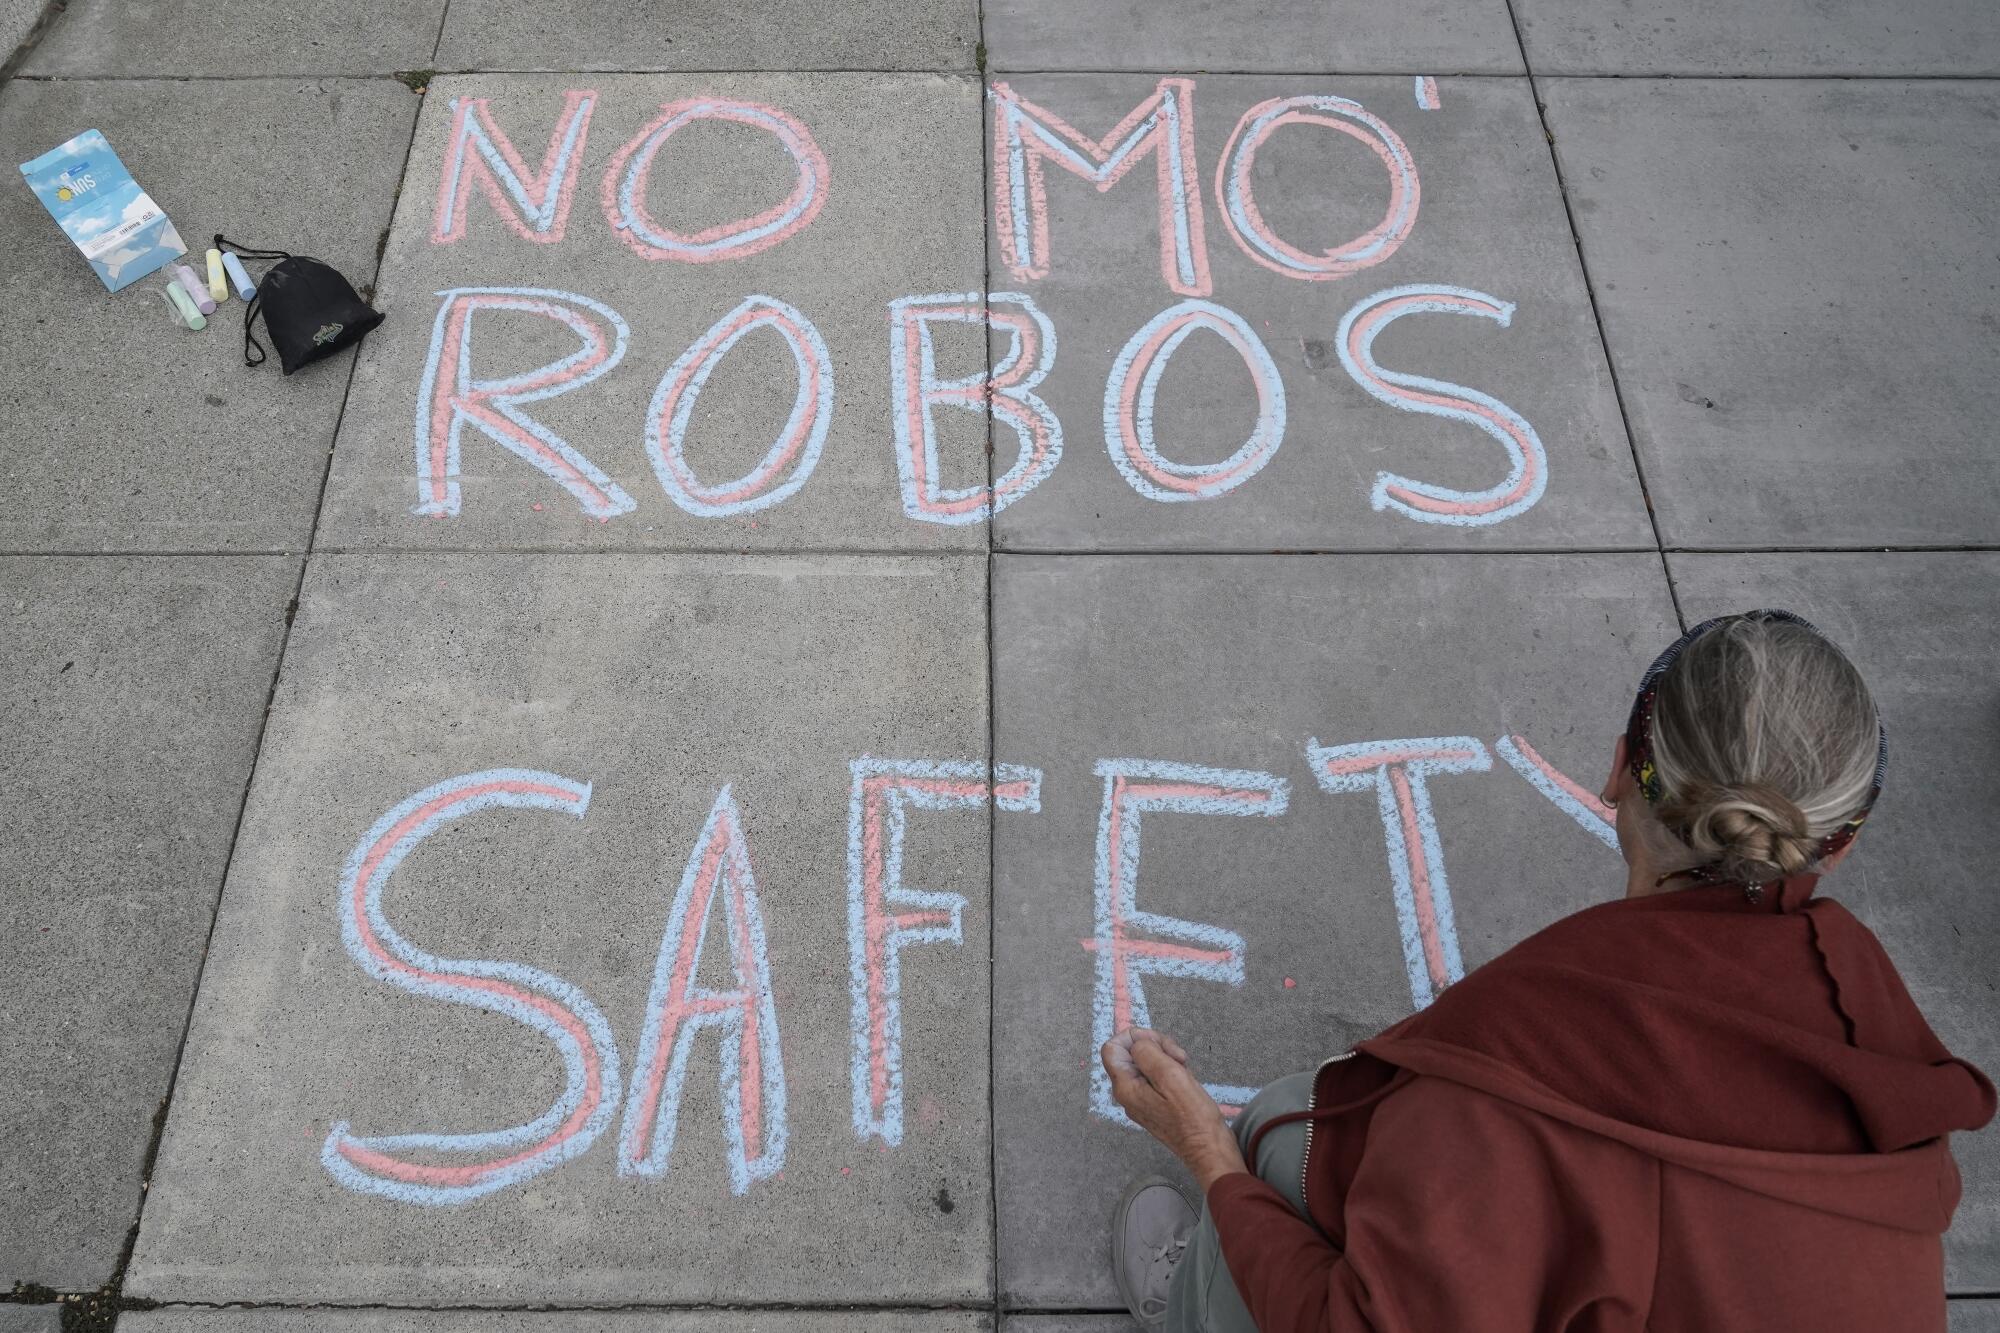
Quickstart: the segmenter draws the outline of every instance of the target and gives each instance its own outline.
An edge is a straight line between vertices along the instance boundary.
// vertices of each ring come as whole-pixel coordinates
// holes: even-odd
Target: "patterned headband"
[[[1646,671],[1630,714],[1626,735],[1628,761],[1636,783],[1649,805],[1657,805],[1665,792],[1653,759],[1652,723],[1659,682],[1692,641],[1723,624],[1740,620],[1793,623],[1819,636],[1820,631],[1803,618],[1783,610],[1767,609],[1713,618],[1695,626],[1662,653]],[[1887,761],[1886,729],[1881,729],[1877,762],[1870,793],[1861,808],[1846,822],[1820,840],[1814,858],[1816,862],[1827,859],[1849,844],[1858,832],[1881,792]]]

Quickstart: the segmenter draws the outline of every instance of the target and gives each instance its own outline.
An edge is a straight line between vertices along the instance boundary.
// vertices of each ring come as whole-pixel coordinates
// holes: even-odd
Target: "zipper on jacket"
[[[1305,1141],[1300,1170],[1300,1201],[1308,1219],[1310,1214],[1306,1191],[1306,1185],[1316,1120],[1309,1118],[1305,1122]],[[1345,1053],[1329,1057],[1316,1067],[1309,1090],[1306,1108],[1307,1113],[1316,1110],[1318,1078],[1328,1066],[1352,1058],[1355,1052],[1351,1050]]]

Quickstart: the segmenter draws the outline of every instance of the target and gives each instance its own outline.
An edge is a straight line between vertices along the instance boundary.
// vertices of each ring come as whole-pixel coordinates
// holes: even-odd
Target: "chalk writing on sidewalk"
[[[548,1110],[532,1121],[508,1128],[469,1134],[415,1133],[362,1137],[336,1122],[324,1141],[320,1159],[336,1181],[351,1189],[413,1204],[443,1205],[464,1203],[526,1180],[585,1152],[609,1123],[618,1103],[619,1066],[616,1045],[603,1015],[577,987],[557,976],[516,962],[444,959],[405,939],[391,924],[381,901],[384,887],[406,856],[445,823],[494,808],[541,809],[583,818],[591,799],[589,786],[553,774],[520,769],[497,769],[456,777],[426,788],[393,807],[360,839],[343,870],[338,911],[346,951],[367,974],[413,994],[499,1013],[537,1030],[555,1046],[566,1071],[562,1092]],[[438,1156],[472,1156],[471,1163],[439,1164],[421,1159]]]
[[[1264,467],[1282,444],[1285,427],[1285,395],[1278,368],[1261,340],[1239,315],[1211,302],[1191,299],[1161,312],[1131,337],[1114,362],[1105,387],[1103,418],[1105,440],[1114,465],[1135,491],[1151,499],[1166,502],[1208,500],[1237,488]],[[1238,449],[1218,463],[1180,465],[1163,458],[1155,441],[1154,410],[1159,383],[1174,352],[1198,328],[1214,332],[1244,359],[1256,388],[1258,412],[1250,435]]]
[[[923,943],[963,944],[963,895],[919,890],[904,883],[903,866],[910,811],[981,810],[990,796],[1001,811],[1039,812],[1041,772],[1012,765],[997,765],[990,775],[984,763],[880,760],[865,757],[852,762],[847,855],[847,888],[853,1057],[851,1075],[854,1132],[862,1141],[874,1137],[893,1147],[903,1139],[903,1063],[901,955],[908,946]]]
[[[1215,182],[1226,224],[1233,239],[1256,263],[1286,276],[1317,281],[1337,279],[1382,262],[1394,253],[1415,227],[1422,195],[1417,169],[1406,145],[1389,126],[1352,99],[1327,95],[1310,95],[1268,100],[1246,112],[1224,150]],[[1318,125],[1356,138],[1375,154],[1389,173],[1390,193],[1385,218],[1360,237],[1316,255],[1301,251],[1280,238],[1256,206],[1252,173],[1257,152],[1278,127],[1302,124]]]
[[[1507,477],[1484,491],[1471,492],[1430,484],[1386,472],[1379,476],[1370,495],[1375,509],[1392,509],[1418,521],[1466,526],[1493,524],[1522,513],[1539,501],[1546,487],[1548,466],[1545,450],[1533,427],[1511,408],[1481,391],[1422,376],[1386,370],[1375,361],[1372,346],[1378,334],[1393,321],[1415,313],[1457,313],[1490,319],[1505,329],[1512,321],[1514,305],[1470,289],[1416,285],[1391,288],[1364,299],[1343,316],[1338,331],[1339,358],[1351,377],[1376,399],[1402,410],[1462,421],[1477,427],[1502,445],[1511,463]]]
[[[810,226],[827,201],[831,169],[808,128],[778,108],[723,99],[699,98],[665,104],[661,114],[614,155],[603,179],[602,205],[614,232],[635,252],[648,259],[700,263],[745,259],[777,245]],[[656,222],[645,202],[652,167],[660,147],[678,130],[702,120],[732,122],[767,131],[789,157],[796,177],[786,198],[759,214],[683,235]]]
[[[1178,302],[1139,322],[1105,374],[1101,425],[1110,463],[1138,497],[1161,503],[1214,502],[1245,489],[1286,443],[1285,377],[1248,312],[1217,300],[1194,115],[1196,79],[1167,76],[1099,138],[1001,82],[989,88],[994,236],[1001,265],[1020,284],[1040,283],[1064,271],[1051,231],[1050,167],[1106,193],[1149,158],[1154,168],[1160,279]],[[879,438],[892,450],[905,517],[952,527],[982,523],[1047,482],[1064,458],[1064,422],[1035,390],[1058,366],[1057,324],[1027,290],[888,295],[890,422]],[[666,499],[696,519],[724,522],[780,507],[809,487],[841,401],[832,368],[856,363],[829,350],[812,315],[772,295],[749,294],[688,347],[637,357],[659,378],[645,419],[632,425]],[[417,393],[416,516],[460,518],[461,449],[467,425],[562,488],[586,520],[611,521],[639,508],[631,493],[528,409],[531,404],[583,389],[621,365],[630,339],[625,319],[592,295],[471,283],[442,292]],[[1349,279],[1394,257],[1418,226],[1423,190],[1415,154],[1385,118],[1353,99],[1329,90],[1268,99],[1243,109],[1214,163],[1211,185],[1223,232],[1246,259],[1280,276],[1319,284]],[[835,171],[809,126],[785,108],[715,96],[670,101],[614,150],[602,168],[600,194],[607,225],[632,252],[652,262],[714,264],[750,260],[806,234],[834,197]],[[1343,300],[1336,342],[1341,367],[1364,394],[1388,407],[1457,423],[1499,444],[1508,467],[1490,487],[1466,489],[1383,470],[1364,490],[1372,509],[1425,525],[1486,526],[1519,518],[1541,501],[1550,480],[1549,453],[1532,423],[1490,392],[1378,364],[1373,343],[1393,322],[1418,313],[1471,315],[1510,328],[1518,308],[1500,296],[1440,282],[1411,282]],[[559,106],[498,107],[493,96],[452,102],[430,242],[454,247],[479,228],[545,246],[563,242],[592,127],[613,113],[597,90],[570,89]],[[674,135],[701,122],[743,125],[782,149],[791,179],[782,198],[760,211],[693,230],[664,226],[648,206],[655,163]],[[1258,175],[1258,156],[1278,135],[1328,132],[1363,145],[1387,175],[1384,215],[1351,239],[1315,250],[1280,236],[1268,198],[1282,182]],[[735,480],[702,480],[687,456],[693,406],[729,349],[757,329],[783,338],[797,378],[793,410],[764,458]],[[1247,439],[1219,462],[1178,463],[1156,437],[1155,406],[1173,354],[1198,330],[1220,337],[1245,363],[1257,410]],[[936,422],[948,410],[987,416],[1016,436],[1014,462],[989,477],[979,454],[948,478]],[[951,322],[986,329],[1002,349],[984,372],[941,377],[932,331]],[[536,317],[569,326],[580,350],[540,365],[506,364],[510,348],[540,343]],[[546,123],[549,135],[539,170],[530,168],[502,123],[525,142]],[[1417,107],[1439,107],[1435,78],[1415,76]],[[855,190],[872,179],[857,167]]]
[[[619,1173],[654,1177],[667,1171],[675,1141],[688,1061],[696,1039],[705,1029],[717,1029],[721,1042],[720,1088],[731,1187],[739,1195],[783,1167],[787,1142],[786,1089],[765,929],[743,818],[726,786],[717,796],[688,861],[674,899],[656,963],[619,1142]],[[717,899],[724,904],[726,944],[734,986],[724,991],[702,986],[697,980]]]
[[[487,98],[458,98],[451,103],[452,120],[432,235],[434,244],[451,244],[465,236],[470,188],[476,183],[495,212],[517,235],[536,243],[551,244],[562,241],[579,172],[576,163],[584,148],[597,95],[594,91],[568,91],[539,173],[529,170],[505,132],[494,122]]]
[[[1509,735],[1498,738],[1493,748],[1500,757],[1535,786],[1555,805],[1613,851],[1618,847],[1614,809],[1595,794],[1558,770],[1519,735]]]
[[[1052,368],[1058,344],[1054,325],[1026,294],[996,291],[983,299],[976,293],[909,296],[890,302],[891,349],[890,364],[897,464],[904,511],[912,519],[948,525],[979,524],[1038,486],[1062,459],[1063,431],[1055,412],[1034,391]],[[934,409],[951,406],[983,418],[990,410],[995,420],[1013,430],[1020,444],[1016,461],[992,483],[953,488],[943,484]],[[961,323],[1006,332],[1009,350],[991,369],[947,381],[938,378],[932,324]]]
[[[562,486],[589,517],[607,519],[635,508],[633,499],[580,452],[520,408],[583,387],[615,367],[625,355],[630,333],[624,319],[604,304],[572,293],[533,288],[467,288],[443,291],[419,392],[416,428],[417,505],[414,514],[447,519],[461,512],[461,442],[465,426],[470,425]],[[579,349],[558,360],[499,379],[478,379],[472,372],[475,313],[504,311],[537,316],[565,325],[580,341]]]
[[[1463,970],[1444,860],[1427,783],[1433,775],[1486,771],[1492,764],[1485,746],[1472,737],[1456,737],[1382,741],[1327,747],[1311,741],[1306,752],[1318,783],[1328,793],[1374,791],[1386,841],[1404,961],[1416,1007],[1426,1007],[1444,987],[1462,978]]]
[[[812,322],[791,306],[768,296],[754,295],[722,318],[672,365],[657,387],[648,415],[646,447],[657,478],[669,498],[691,515],[720,517],[760,510],[780,503],[805,485],[817,464],[829,428],[834,392],[833,364],[825,342]],[[784,341],[794,363],[797,387],[792,410],[776,441],[749,473],[731,482],[705,484],[696,478],[685,452],[688,423],[698,398],[715,367],[737,342],[759,327],[776,331]]]
[[[1124,1028],[1152,1026],[1142,979],[1148,974],[1206,980],[1234,986],[1243,985],[1246,945],[1242,936],[1223,927],[1173,918],[1140,909],[1136,903],[1143,813],[1278,817],[1288,806],[1288,784],[1270,773],[1209,768],[1180,763],[1114,759],[1098,761],[1096,771],[1104,783],[1097,838],[1094,875],[1095,935],[1085,946],[1096,955],[1092,1045],[1100,1046]],[[1091,1065],[1091,1106],[1098,1115],[1123,1122],[1127,1119],[1112,1097],[1109,1076],[1099,1063]],[[1256,1087],[1210,1084],[1209,1091],[1220,1103],[1240,1105],[1256,1092]]]
[[[485,1132],[360,1135],[344,1120],[331,1125],[319,1154],[326,1171],[345,1188],[415,1206],[459,1206],[525,1181],[585,1153],[624,1107],[615,1155],[621,1175],[658,1178],[672,1170],[687,1071],[696,1040],[713,1031],[719,1044],[723,1155],[731,1190],[740,1195],[781,1172],[788,1154],[787,1092],[771,944],[752,849],[753,814],[724,786],[694,840],[667,913],[627,1085],[610,1024],[579,985],[521,962],[445,959],[404,938],[391,922],[383,891],[404,859],[444,825],[492,809],[543,810],[583,819],[592,797],[588,784],[548,772],[508,767],[438,781],[391,807],[358,840],[341,873],[337,917],[346,952],[367,975],[416,996],[496,1012],[537,1031],[552,1045],[564,1071],[559,1097],[533,1121]],[[966,897],[907,884],[903,874],[913,812],[1034,816],[1043,810],[1043,770],[959,759],[861,757],[848,764],[846,897],[853,1134],[888,1150],[905,1142],[902,967],[917,945],[963,945]],[[1150,912],[1139,904],[1145,816],[1301,817],[1290,809],[1290,782],[1276,773],[1152,759],[1106,758],[1093,765],[1101,784],[1088,903],[1092,1045],[1150,1019],[1147,977],[1242,987],[1251,946],[1236,928]],[[1325,792],[1375,792],[1390,861],[1382,937],[1403,956],[1417,1008],[1464,972],[1429,781],[1438,775],[1489,773],[1493,750],[1564,814],[1601,839],[1606,809],[1516,734],[1487,745],[1471,736],[1301,745],[1305,765]],[[1079,1108],[1124,1123],[1101,1070],[1093,1064]],[[727,955],[726,986],[701,983],[703,953],[717,946]],[[1210,1083],[1225,1108],[1243,1105],[1257,1085]],[[912,966],[953,966],[934,950],[920,950]],[[413,1118],[453,1121],[449,1107],[426,1115],[419,1104]]]
[[[1197,175],[1193,113],[1194,79],[1162,78],[1154,92],[1101,139],[1092,139],[1053,113],[1021,97],[1006,83],[994,83],[989,95],[993,111],[993,202],[996,232],[1005,264],[1017,280],[1045,279],[1052,269],[1045,164],[1050,161],[1092,182],[1100,192],[1110,189],[1147,153],[1155,155],[1162,276],[1170,290],[1187,296],[1204,297],[1212,291],[1201,193]]]

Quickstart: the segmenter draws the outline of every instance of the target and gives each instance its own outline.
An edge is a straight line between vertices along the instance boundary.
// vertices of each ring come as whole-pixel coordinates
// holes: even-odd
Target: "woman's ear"
[[[1600,794],[1600,799],[1607,805],[1615,808],[1623,798],[1631,794],[1635,786],[1629,770],[1627,743],[1625,736],[1620,734],[1615,744],[1611,771]]]

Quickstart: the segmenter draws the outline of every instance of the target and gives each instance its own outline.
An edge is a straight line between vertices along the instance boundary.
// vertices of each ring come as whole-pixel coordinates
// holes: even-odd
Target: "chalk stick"
[[[206,253],[207,284],[210,296],[218,304],[225,302],[229,295],[229,288],[224,270],[220,249],[210,248]]]
[[[169,282],[166,286],[166,295],[188,327],[193,330],[205,329],[206,320],[187,290],[184,284],[177,280]]]
[[[172,271],[175,277],[183,286],[202,315],[213,313],[217,305],[191,267],[184,264],[175,264]]]
[[[255,294],[256,286],[238,256],[233,252],[223,252],[221,261],[225,271],[239,299],[247,301]]]

